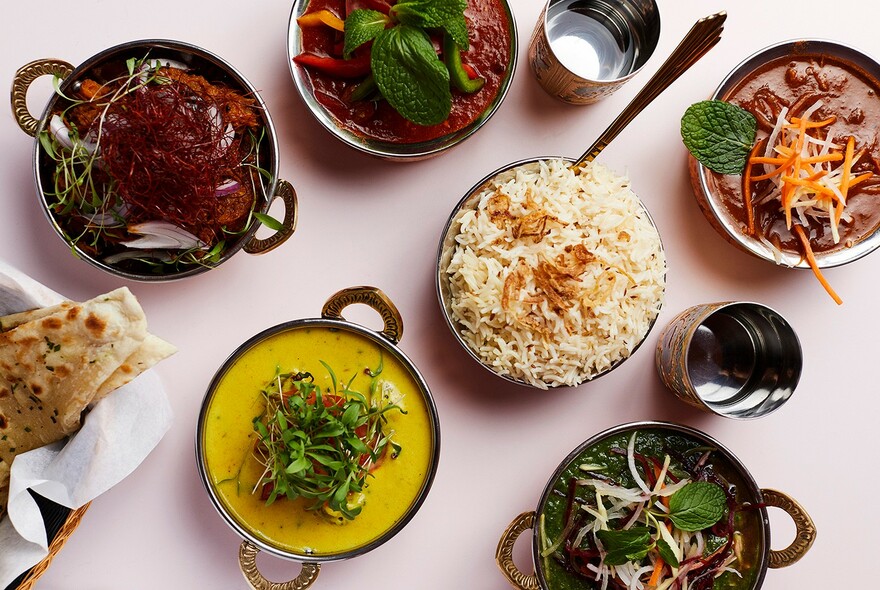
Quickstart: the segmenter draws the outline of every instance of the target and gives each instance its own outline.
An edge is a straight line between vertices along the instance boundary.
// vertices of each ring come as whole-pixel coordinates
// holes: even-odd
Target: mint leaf
[[[721,174],[741,174],[745,167],[748,155],[755,140],[757,124],[755,117],[748,111],[738,106],[723,101],[711,100],[694,103],[686,111],[681,120],[681,134],[684,144],[696,159],[711,170]]]
[[[423,30],[403,24],[384,30],[375,38],[371,53],[371,66],[376,85],[389,104],[408,120],[424,126],[438,124],[447,118],[451,109],[451,95],[448,69],[439,59],[427,34]]]
[[[621,565],[630,561],[638,561],[644,558],[653,546],[650,530],[646,527],[634,527],[627,530],[614,531],[610,530],[601,530],[597,532],[597,536],[601,540],[606,551],[605,563],[609,565]]]
[[[664,561],[672,567],[678,568],[680,565],[679,561],[674,552],[667,542],[662,539],[658,539],[656,544],[659,555]],[[662,524],[659,526],[666,526]]]
[[[379,11],[363,9],[358,9],[351,12],[344,22],[344,41],[343,58],[348,59],[353,51],[362,45],[372,40],[382,32],[390,21],[388,17]]]
[[[469,44],[467,24],[463,13],[467,7],[467,0],[406,0],[393,6],[390,13],[402,23],[412,26],[423,28],[437,28],[444,29],[453,39],[461,50],[468,50]]]
[[[708,482],[692,482],[683,487],[671,496],[669,502],[669,517],[675,526],[681,530],[691,532],[703,530],[713,525],[723,517],[727,507],[725,491],[718,485]]]
[[[443,28],[447,22],[463,16],[464,11],[467,7],[467,0],[405,0],[392,6],[390,14],[404,24],[426,28]]]

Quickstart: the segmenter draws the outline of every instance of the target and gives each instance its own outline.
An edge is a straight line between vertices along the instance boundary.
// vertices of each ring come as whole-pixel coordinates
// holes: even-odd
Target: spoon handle
[[[702,57],[720,40],[727,14],[723,11],[701,19],[695,23],[673,52],[644,87],[614,121],[573,165],[575,169],[592,160],[646,107],[674,81]]]

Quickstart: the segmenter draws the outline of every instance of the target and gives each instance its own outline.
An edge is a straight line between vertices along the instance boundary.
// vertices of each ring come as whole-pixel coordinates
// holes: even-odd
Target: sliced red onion
[[[234,179],[228,179],[222,183],[217,187],[215,192],[215,196],[220,197],[229,195],[237,193],[241,188],[241,184]]]
[[[119,227],[126,225],[124,221],[120,219],[121,215],[110,212],[97,212],[93,214],[80,216],[91,226],[106,228]]]
[[[69,149],[73,149],[73,143],[70,137],[70,130],[64,123],[60,116],[56,115],[51,116],[49,127],[51,133],[60,144]]]
[[[120,243],[130,248],[143,249],[163,248],[168,249],[179,249],[206,248],[206,244],[189,232],[170,223],[162,221],[150,221],[128,227],[128,232],[144,236],[134,240]]]
[[[127,250],[104,258],[103,261],[108,264],[115,264],[122,261],[132,259],[150,259],[168,262],[174,258],[166,251],[158,250]]]

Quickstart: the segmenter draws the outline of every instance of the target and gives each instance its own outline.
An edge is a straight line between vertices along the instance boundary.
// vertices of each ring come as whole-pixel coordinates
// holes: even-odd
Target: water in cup
[[[546,21],[547,25],[546,32],[552,51],[566,68],[582,78],[599,81],[614,80],[628,75],[632,72],[639,53],[640,38],[633,35],[624,16],[611,5],[599,0],[563,0],[549,5]]]

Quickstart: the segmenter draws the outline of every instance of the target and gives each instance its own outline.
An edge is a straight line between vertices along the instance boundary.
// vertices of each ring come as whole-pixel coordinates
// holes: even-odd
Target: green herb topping
[[[358,9],[351,12],[345,20],[345,39],[343,57],[348,61],[354,51],[366,43],[373,42],[370,52],[370,69],[377,88],[382,97],[405,118],[420,125],[435,125],[448,119],[452,106],[451,75],[456,88],[463,92],[475,92],[482,88],[484,79],[477,77],[470,84],[462,80],[461,52],[469,47],[467,23],[464,16],[468,0],[410,0],[395,4],[386,15],[375,10]],[[430,32],[437,32],[450,39],[456,49],[453,57],[441,61],[429,36]]]
[[[310,373],[278,373],[262,392],[266,403],[265,412],[253,420],[258,439],[256,455],[265,468],[254,491],[260,490],[268,505],[281,498],[310,500],[310,510],[321,509],[340,520],[353,519],[361,512],[365,498],[363,492],[373,469],[389,456],[394,460],[402,449],[392,441],[393,432],[387,429],[387,413],[393,411],[405,413],[384,391],[378,378],[382,370],[382,362],[375,371],[364,371],[373,378],[367,395],[350,389],[356,374],[346,383],[340,383],[332,369],[321,361],[331,379],[332,387],[323,392]]]
[[[755,140],[757,125],[754,115],[739,106],[715,99],[692,104],[686,111],[681,120],[681,134],[684,144],[695,158],[709,169],[721,174],[741,174],[745,167],[750,150]]]

